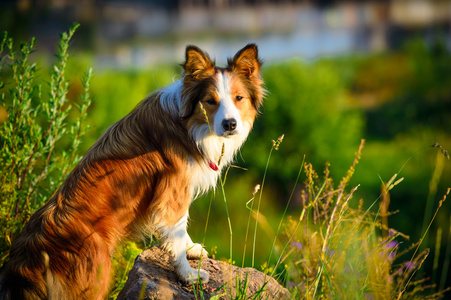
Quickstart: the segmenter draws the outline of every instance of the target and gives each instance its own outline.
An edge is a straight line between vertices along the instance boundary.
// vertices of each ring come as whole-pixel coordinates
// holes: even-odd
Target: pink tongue
[[[218,167],[214,162],[210,161],[208,162],[211,169],[215,171],[218,171]]]

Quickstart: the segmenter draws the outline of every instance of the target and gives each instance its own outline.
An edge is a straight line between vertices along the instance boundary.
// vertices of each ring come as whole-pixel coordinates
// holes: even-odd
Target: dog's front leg
[[[193,242],[188,234],[186,236],[187,253],[187,257],[190,259],[199,259],[202,257],[208,257],[208,252],[204,249],[202,245],[198,243],[193,243]]]
[[[194,245],[187,233],[187,215],[186,215],[177,222],[174,226],[167,228],[163,234],[164,244],[164,248],[172,254],[176,271],[180,278],[182,280],[186,283],[196,283],[200,280],[203,283],[207,283],[210,276],[205,270],[199,269],[192,269],[187,260],[187,244],[190,243]],[[201,245],[196,244],[201,247]]]

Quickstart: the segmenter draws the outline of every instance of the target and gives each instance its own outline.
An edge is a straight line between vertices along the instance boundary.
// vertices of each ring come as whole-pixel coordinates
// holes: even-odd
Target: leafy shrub
[[[108,127],[126,115],[142,100],[151,92],[172,82],[174,75],[178,73],[173,68],[165,67],[159,67],[144,71],[130,70],[110,70],[98,71],[92,81],[92,85],[91,94],[95,100],[91,108],[88,120],[93,126],[93,130],[86,140],[86,145],[90,146],[105,130]]]
[[[36,63],[30,62],[30,56],[36,43],[34,39],[29,43],[21,44],[18,54],[12,39],[5,32],[1,45],[1,68],[9,61],[12,74],[12,82],[1,83],[3,90],[6,85],[10,85],[9,94],[3,91],[1,105],[6,108],[8,116],[6,120],[0,124],[0,142],[1,146],[0,179],[2,183],[0,193],[1,204],[0,215],[0,225],[2,229],[0,243],[0,265],[4,265],[10,245],[34,211],[40,207],[52,196],[56,189],[80,158],[77,151],[80,147],[81,139],[87,128],[85,120],[88,108],[91,102],[89,91],[89,84],[92,71],[88,70],[83,81],[84,90],[79,103],[69,103],[67,96],[69,83],[65,76],[65,72],[69,56],[68,51],[69,43],[78,25],[74,25],[67,33],[62,34],[56,57],[56,61],[51,71],[48,93],[43,94],[41,84],[35,84],[36,73],[38,69]],[[78,118],[72,122],[67,118],[74,105],[79,112]],[[68,138],[69,143],[66,149],[60,148],[58,143],[64,138]]]

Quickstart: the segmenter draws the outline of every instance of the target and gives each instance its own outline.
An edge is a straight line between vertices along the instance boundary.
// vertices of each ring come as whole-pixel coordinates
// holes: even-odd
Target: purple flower
[[[395,251],[391,251],[389,254],[388,259],[390,260],[394,260],[395,259],[395,255],[396,255]]]
[[[404,263],[404,267],[409,270],[413,270],[415,268],[415,264],[410,261]]]
[[[393,241],[390,241],[384,245],[384,249],[386,249],[388,253],[388,258],[389,260],[393,260],[394,259],[396,254],[396,250],[398,246],[398,243],[396,241],[392,240]]]
[[[333,256],[335,254],[335,250],[332,249],[331,251],[330,249],[327,245],[325,249],[328,256]]]
[[[295,241],[291,242],[291,246],[297,248],[295,249],[299,250],[303,249],[303,246],[301,242],[293,242]]]
[[[391,249],[395,249],[398,245],[399,244],[395,241],[393,240],[389,242],[384,246],[384,248]]]
[[[366,299],[373,300],[376,298],[374,296],[367,293],[363,293],[363,294],[365,298]]]

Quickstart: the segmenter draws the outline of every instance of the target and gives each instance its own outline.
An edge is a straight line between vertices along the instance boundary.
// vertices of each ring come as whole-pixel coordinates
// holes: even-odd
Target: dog
[[[209,55],[197,47],[190,45],[186,47],[181,79],[149,95],[130,113],[107,129],[88,151],[49,201],[33,215],[11,247],[9,259],[2,277],[0,299],[103,299],[108,292],[111,269],[111,259],[115,248],[123,238],[157,235],[162,241],[164,249],[170,253],[176,273],[183,282],[208,282],[209,274],[205,271],[191,269],[187,258],[199,258],[205,251],[201,245],[193,243],[187,232],[188,211],[191,203],[197,196],[215,187],[221,172],[231,161],[246,139],[262,104],[265,92],[260,72],[261,62],[256,44],[249,44],[228,59],[226,68],[216,67]]]

